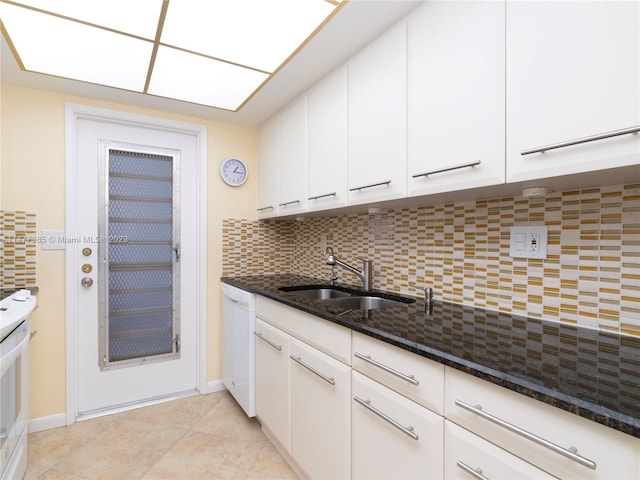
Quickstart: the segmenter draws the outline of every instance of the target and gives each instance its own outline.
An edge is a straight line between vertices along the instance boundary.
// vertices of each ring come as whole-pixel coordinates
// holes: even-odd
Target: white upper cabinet
[[[421,195],[503,183],[505,179],[505,102],[504,98],[505,78],[505,2],[496,1],[458,2],[431,1],[410,17],[408,23],[408,195]]]
[[[280,215],[292,214],[306,211],[307,199],[307,169],[308,159],[307,122],[308,118],[307,109],[307,97],[305,96],[287,108],[279,117],[279,163],[278,167],[279,181],[279,194],[278,211]]]
[[[258,212],[259,218],[268,218],[276,216],[278,212],[278,145],[279,123],[277,117],[263,126],[259,131],[259,142],[258,181]]]
[[[347,202],[347,70],[344,66],[308,94],[309,132],[308,197],[308,210],[320,210],[344,206]]]
[[[402,22],[378,39],[348,64],[348,170],[349,204],[357,204],[399,198],[406,196],[407,146],[406,140],[407,102],[406,23]]]
[[[640,3],[636,1],[601,1],[597,2],[575,1],[513,1],[507,5],[507,181],[520,181],[630,165],[640,164],[640,134],[627,134],[570,145],[574,140],[601,136],[606,133],[640,126]],[[549,145],[567,145],[542,152],[526,153]]]

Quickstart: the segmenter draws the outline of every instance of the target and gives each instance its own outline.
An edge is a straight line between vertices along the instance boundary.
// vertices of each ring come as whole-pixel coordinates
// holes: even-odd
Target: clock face
[[[222,178],[228,185],[235,186],[240,186],[247,180],[247,170],[245,164],[240,160],[236,158],[229,158],[222,163],[220,172]]]

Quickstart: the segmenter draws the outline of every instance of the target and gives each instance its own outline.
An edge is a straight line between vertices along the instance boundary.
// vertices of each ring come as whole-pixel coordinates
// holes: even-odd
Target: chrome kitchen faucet
[[[362,269],[361,271],[356,268],[341,261],[335,255],[332,247],[326,247],[325,253],[327,265],[333,266],[337,265],[354,274],[361,279],[363,290],[370,291],[372,287],[373,273],[373,262],[370,260],[366,260],[360,257],[354,257],[362,261]],[[335,275],[332,275],[332,280],[335,280]]]

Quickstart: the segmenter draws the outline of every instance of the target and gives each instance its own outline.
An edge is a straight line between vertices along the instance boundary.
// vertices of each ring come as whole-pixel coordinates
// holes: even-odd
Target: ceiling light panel
[[[32,71],[130,90],[143,91],[153,46],[153,43],[95,28],[57,17],[14,6],[0,2],[0,17],[25,69]]]
[[[273,72],[291,55],[332,12],[335,6],[324,0],[230,0],[226,1],[178,0],[171,0],[169,6],[163,29],[161,40],[163,44],[170,45],[207,55],[267,72]]]
[[[17,0],[15,3],[39,9],[119,31],[149,39],[154,41],[163,1],[161,0],[35,0]]]
[[[235,110],[268,78],[267,74],[221,62],[205,57],[161,45],[158,50],[148,90],[150,94],[231,110]]]

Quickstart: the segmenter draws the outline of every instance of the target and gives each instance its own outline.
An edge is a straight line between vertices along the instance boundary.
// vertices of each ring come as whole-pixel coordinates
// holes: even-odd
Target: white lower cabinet
[[[554,477],[496,446],[447,420],[445,422],[444,476],[448,480],[467,480],[472,479],[481,480],[485,479],[502,480],[553,479]]]
[[[558,478],[587,480],[604,479],[619,480],[640,478],[640,439],[625,434],[613,429],[454,369],[447,367],[445,371],[445,417],[450,420]]]
[[[350,382],[351,368],[308,345],[292,338],[291,359],[291,403],[292,455],[298,465],[311,479],[340,479],[349,478],[351,471],[351,435]]]
[[[403,396],[353,370],[352,377],[352,479],[443,479],[443,418]]]
[[[291,453],[290,396],[290,362],[291,336],[257,318],[256,323],[256,414],[262,425],[268,429],[271,435],[287,453]]]

